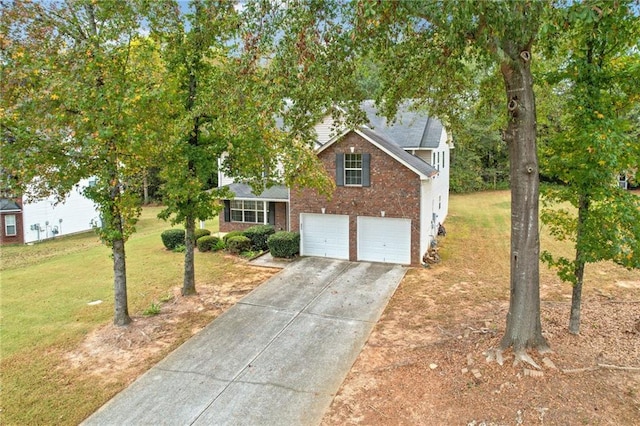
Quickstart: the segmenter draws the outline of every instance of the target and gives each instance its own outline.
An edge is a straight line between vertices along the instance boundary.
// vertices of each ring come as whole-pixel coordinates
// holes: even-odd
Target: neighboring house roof
[[[289,201],[289,191],[287,187],[282,185],[275,185],[268,188],[258,195],[253,194],[251,186],[243,183],[232,183],[226,186],[235,194],[235,199],[257,199],[269,201]]]
[[[0,200],[0,211],[3,212],[20,212],[21,210],[20,206],[12,200],[3,198],[1,199]]]
[[[399,106],[394,122],[391,125],[385,117],[379,116],[373,100],[363,101],[361,106],[366,115],[372,129],[405,149],[417,149],[422,148],[433,149],[439,146],[444,128],[441,122],[437,118],[430,117],[423,112],[411,110],[409,102]]]

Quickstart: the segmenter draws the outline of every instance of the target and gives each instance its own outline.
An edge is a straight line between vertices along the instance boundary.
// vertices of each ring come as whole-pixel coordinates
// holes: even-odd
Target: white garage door
[[[318,214],[302,213],[300,217],[301,247],[301,255],[306,256],[312,256],[325,257],[349,260],[349,217],[345,215]]]
[[[358,260],[365,261],[405,264],[411,264],[411,220],[399,218],[365,217],[361,216],[357,218],[358,233],[357,232],[358,239],[357,244]]]

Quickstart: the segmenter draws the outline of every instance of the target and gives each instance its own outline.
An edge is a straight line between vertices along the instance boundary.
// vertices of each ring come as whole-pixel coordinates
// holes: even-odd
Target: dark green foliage
[[[210,231],[206,229],[195,229],[194,232],[194,237],[195,241],[197,241],[202,237],[211,235],[211,231]]]
[[[197,247],[200,252],[214,251],[218,250],[218,247],[220,242],[220,238],[216,236],[204,235],[196,240]]]
[[[274,234],[276,229],[271,225],[256,225],[247,229],[242,233],[251,240],[252,250],[268,250],[267,241],[269,236]]]
[[[299,252],[300,244],[300,236],[298,232],[279,231],[268,237],[267,244],[272,256],[283,258],[290,258],[295,256]]]
[[[225,242],[222,240],[224,239],[219,239],[216,245],[211,249],[214,251],[219,251],[225,249]]]
[[[162,232],[161,237],[163,243],[165,247],[169,250],[174,250],[178,246],[182,245],[183,247],[185,244],[185,230],[183,229],[173,228],[175,229],[170,229]]]
[[[226,246],[228,252],[234,254],[239,254],[243,252],[251,250],[251,240],[247,237],[243,235],[236,235],[238,236],[233,236],[227,239]]]
[[[228,245],[228,240],[231,238],[238,236],[244,236],[244,235],[243,231],[235,230],[237,231],[232,231],[228,233],[223,236],[223,241],[226,247],[227,243]]]

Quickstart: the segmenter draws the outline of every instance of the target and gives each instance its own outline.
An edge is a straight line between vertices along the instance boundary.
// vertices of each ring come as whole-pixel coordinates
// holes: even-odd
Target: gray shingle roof
[[[357,130],[360,132],[400,161],[404,163],[418,173],[426,177],[431,177],[438,174],[438,170],[418,157],[409,153],[399,146],[386,138],[382,134],[363,126]]]
[[[394,124],[390,124],[385,117],[379,116],[372,100],[362,102],[361,106],[366,115],[372,129],[389,140],[394,142],[405,149],[417,148],[438,148],[444,129],[442,124],[437,118],[429,117],[425,112],[410,110],[410,103],[400,104]]]
[[[276,185],[268,188],[259,195],[254,194],[250,185],[242,183],[233,183],[226,186],[235,194],[235,199],[258,199],[272,201],[289,201],[289,192],[287,187],[282,185]]]
[[[0,200],[0,211],[21,211],[21,209],[19,205],[12,200],[3,198],[1,199]]]

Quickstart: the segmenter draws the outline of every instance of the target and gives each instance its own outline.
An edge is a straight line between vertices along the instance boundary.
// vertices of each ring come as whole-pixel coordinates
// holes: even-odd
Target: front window
[[[5,218],[5,235],[8,236],[13,236],[17,235],[16,216],[14,215],[6,215]]]
[[[265,207],[265,202],[261,201],[231,200],[230,208],[231,210],[231,222],[256,223],[265,223],[265,214],[268,213],[268,203]]]
[[[344,165],[345,178],[344,181],[345,185],[360,186],[362,185],[362,154],[345,154],[344,159],[345,164]]]

